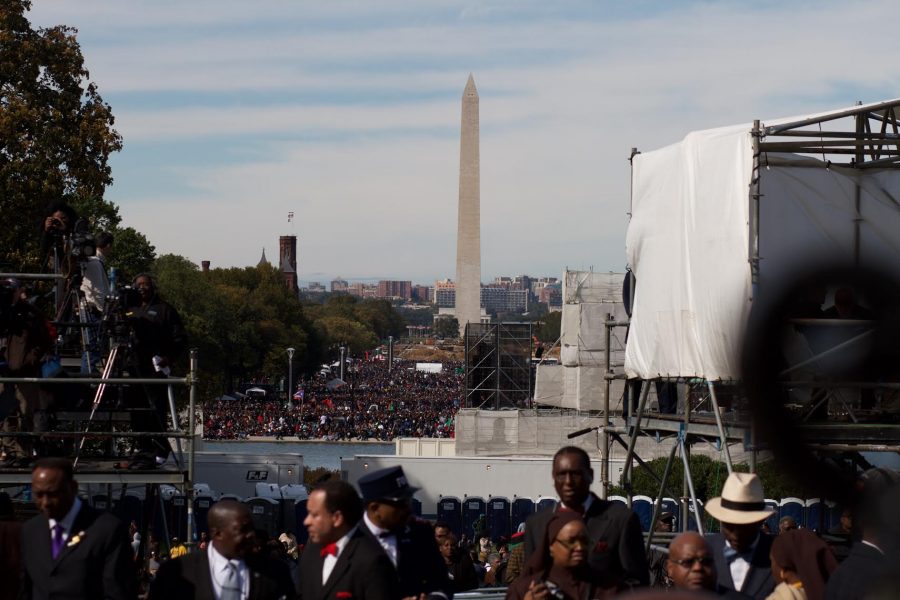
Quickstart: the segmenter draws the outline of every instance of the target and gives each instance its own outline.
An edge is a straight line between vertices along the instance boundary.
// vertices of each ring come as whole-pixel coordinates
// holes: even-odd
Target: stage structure
[[[560,349],[560,364],[538,363],[537,368],[534,401],[535,405],[574,409],[580,411],[608,411],[607,400],[621,398],[625,387],[622,379],[614,380],[607,379],[608,374],[623,374],[624,360],[625,328],[611,330],[606,327],[608,322],[627,322],[627,315],[622,301],[624,273],[597,273],[590,271],[565,271],[563,275],[563,303],[560,338],[543,356],[547,356],[558,343]]]
[[[155,518],[160,518],[166,539],[171,525],[177,531],[193,532],[187,541],[192,544],[196,532],[193,507],[195,458],[194,445],[195,435],[197,386],[199,379],[197,350],[190,352],[189,372],[183,377],[151,378],[121,377],[112,372],[115,354],[108,355],[102,373],[87,375],[71,373],[64,377],[0,377],[2,386],[38,386],[49,393],[61,386],[69,393],[75,388],[89,386],[95,401],[89,410],[60,410],[54,414],[55,422],[52,430],[37,433],[4,431],[2,437],[28,439],[55,447],[73,459],[76,481],[95,492],[102,489],[103,509],[125,511],[137,488],[142,500],[140,529],[144,540],[149,540],[147,529]],[[171,425],[165,432],[143,432],[130,430],[131,412],[135,410],[154,410],[150,408],[116,409],[117,392],[123,386],[165,386],[168,390]],[[173,441],[175,465],[149,470],[133,470],[117,468],[113,451],[117,441],[163,436]],[[14,499],[20,497],[31,481],[31,466],[0,468],[0,489],[7,490]],[[184,523],[168,523],[160,486],[174,486],[185,500]],[[187,424],[183,425],[174,404],[177,390],[188,389]],[[13,277],[23,280],[48,278],[44,276],[24,273],[0,273],[0,278]],[[146,547],[142,540],[140,551],[143,557]],[[121,513],[129,519],[134,517]]]
[[[505,323],[477,324],[469,322],[465,326],[465,407],[493,410],[528,408],[531,400],[532,323]]]
[[[697,514],[701,531],[704,522],[688,466],[691,444],[713,440],[720,448],[729,472],[732,468],[729,445],[742,443],[751,453],[751,470],[760,446],[749,415],[755,409],[741,392],[741,349],[753,305],[763,306],[796,279],[825,264],[833,267],[874,269],[895,280],[900,278],[900,242],[895,234],[900,227],[900,99],[801,117],[772,120],[691,133],[682,141],[644,155],[632,149],[632,192],[626,246],[628,264],[637,279],[625,353],[625,374],[634,383],[624,428],[601,426],[601,452],[607,461],[612,440],[629,447],[622,479],[628,489],[638,435],[675,440],[658,495],[675,497],[667,487],[673,461],[681,460],[685,468],[681,525]],[[900,451],[900,430],[892,408],[899,387],[890,376],[862,381],[834,380],[827,360],[858,345],[875,327],[863,300],[847,313],[839,281],[815,291],[816,298],[801,297],[815,317],[784,319],[785,341],[770,351],[784,358],[785,366],[776,379],[786,403],[798,406],[796,432],[815,453]],[[669,381],[681,387],[678,415],[650,414],[648,396],[652,382]],[[615,331],[620,325],[610,320],[606,326]],[[657,504],[653,517],[654,524],[661,508]],[[815,332],[841,331],[835,336]]]

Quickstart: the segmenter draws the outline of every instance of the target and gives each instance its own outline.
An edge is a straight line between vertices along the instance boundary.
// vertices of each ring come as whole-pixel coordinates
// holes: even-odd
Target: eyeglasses
[[[568,541],[557,538],[553,541],[558,543],[568,550],[573,550],[576,546],[580,546],[583,548],[588,548],[590,545],[590,539],[586,536],[581,536]]]
[[[710,556],[699,556],[679,560],[673,559],[668,559],[673,563],[685,568],[691,569],[694,565],[698,563],[703,567],[711,567],[714,563],[714,559]]]
[[[557,471],[552,474],[554,480],[558,482],[564,482],[568,478],[574,481],[581,481],[586,478],[586,473],[581,470],[573,470],[569,471]]]

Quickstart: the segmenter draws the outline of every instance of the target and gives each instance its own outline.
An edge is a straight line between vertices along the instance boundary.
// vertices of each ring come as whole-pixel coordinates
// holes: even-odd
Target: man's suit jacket
[[[162,564],[150,588],[148,600],[216,600],[211,577],[209,560],[207,551],[197,551],[168,561]],[[264,558],[247,557],[245,561],[250,572],[249,600],[291,600],[297,597],[287,566],[277,561]]]
[[[362,532],[366,525],[361,523],[341,552],[327,581],[322,582],[322,571],[324,559],[320,554],[321,544],[309,543],[304,549],[300,558],[300,600],[395,600],[400,597],[398,591],[398,581],[391,562],[378,543]]]
[[[774,590],[775,584],[771,574],[770,550],[774,537],[760,532],[760,537],[750,561],[751,565],[740,592],[753,598],[764,599]],[[714,557],[717,574],[717,582],[720,586],[731,589],[735,589],[729,565],[724,556],[725,538],[720,532],[706,537]]]
[[[22,557],[24,566],[22,578],[21,597],[30,600],[58,599],[111,600],[133,600],[137,594],[135,571],[127,531],[123,523],[110,513],[100,513],[83,503],[74,520],[67,542],[56,559],[52,559],[49,520],[43,515],[36,516],[24,524],[22,532]]]
[[[888,563],[884,555],[874,548],[860,542],[855,542],[852,546],[848,556],[832,574],[827,583],[825,598],[829,600],[838,600],[864,598],[868,592],[872,590],[886,574]]]
[[[397,563],[396,570],[400,588],[400,597],[418,596],[421,594],[442,596],[448,599],[452,598],[452,584],[448,575],[448,570],[438,548],[433,529],[428,523],[411,519],[397,535]],[[363,520],[359,526],[384,552],[376,536],[370,531]]]
[[[649,569],[644,549],[643,536],[639,520],[635,514],[622,503],[605,501],[592,494],[593,500],[584,518],[592,544],[589,561],[592,570],[601,586],[623,588],[649,585]],[[524,545],[526,562],[538,548],[552,516],[559,506],[543,510],[530,516],[526,521]]]

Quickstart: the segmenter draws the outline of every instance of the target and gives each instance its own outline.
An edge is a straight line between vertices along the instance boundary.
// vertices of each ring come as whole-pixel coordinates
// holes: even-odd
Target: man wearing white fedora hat
[[[762,485],[757,475],[736,472],[730,474],[724,485],[721,496],[709,500],[705,507],[706,512],[721,522],[721,533],[710,535],[709,542],[715,560],[719,586],[736,590],[754,598],[763,599],[773,592],[775,585],[771,575],[770,550],[773,537],[761,531],[761,523],[771,515],[774,509],[766,507]]]

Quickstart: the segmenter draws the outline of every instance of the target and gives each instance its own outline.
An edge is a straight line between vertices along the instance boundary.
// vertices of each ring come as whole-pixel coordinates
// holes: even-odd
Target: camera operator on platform
[[[81,292],[96,317],[104,312],[107,297],[110,293],[110,283],[108,275],[106,262],[111,257],[113,237],[109,232],[102,232],[96,236],[96,252],[94,256],[88,257],[83,266],[83,279],[81,285]]]
[[[2,374],[9,377],[40,377],[42,360],[52,343],[46,318],[25,299],[18,279],[0,279],[0,361],[3,365]],[[35,383],[10,384],[4,382],[0,387],[0,430],[6,431],[39,433],[48,430],[50,397]],[[33,439],[26,437],[5,437],[0,436],[0,452],[3,458],[3,466],[24,468],[30,465],[34,459],[35,444]]]
[[[151,274],[139,274],[134,280],[133,287],[137,293],[129,296],[125,309],[126,320],[133,332],[133,354],[126,367],[138,378],[167,377],[172,365],[186,348],[186,334],[180,317],[173,307],[158,297],[155,283]],[[166,430],[168,407],[167,388],[161,385],[134,386],[141,392],[132,395],[132,408],[144,408],[149,404],[151,411],[138,410],[131,413],[131,429],[136,432],[161,432]],[[137,452],[129,464],[129,469],[152,469],[163,463],[172,450],[165,436],[153,437],[137,438],[135,443]]]

